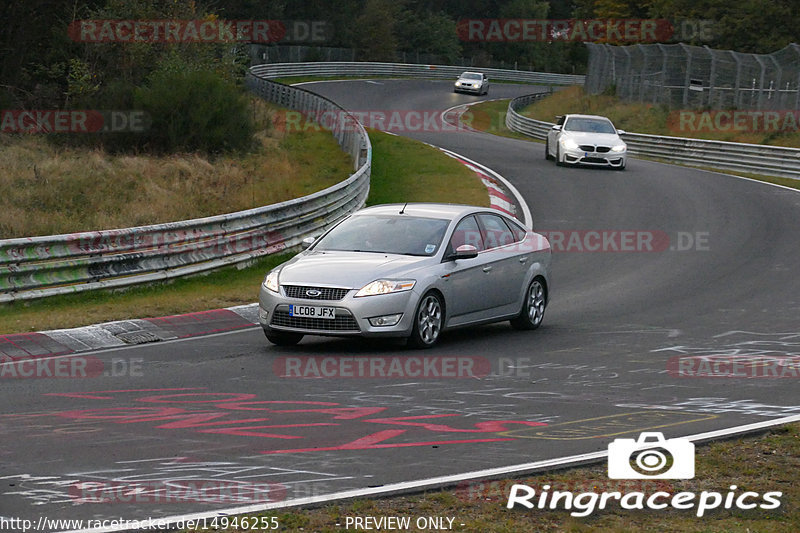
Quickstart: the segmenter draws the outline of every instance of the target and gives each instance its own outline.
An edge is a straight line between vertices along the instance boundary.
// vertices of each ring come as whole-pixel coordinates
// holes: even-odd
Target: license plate
[[[335,308],[333,307],[307,306],[303,305],[289,305],[289,312],[290,316],[297,317],[319,318],[324,319],[335,319]]]

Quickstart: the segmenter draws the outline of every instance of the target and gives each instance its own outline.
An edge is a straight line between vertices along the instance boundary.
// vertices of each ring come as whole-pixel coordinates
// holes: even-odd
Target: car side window
[[[500,216],[492,214],[479,214],[478,217],[483,230],[484,243],[487,249],[495,248],[513,243],[517,241],[516,237],[505,222]]]
[[[527,231],[513,221],[507,219],[503,219],[506,223],[511,231],[514,235],[514,242],[519,242],[525,239]]]
[[[482,235],[480,229],[474,216],[470,215],[459,222],[454,231],[450,240],[448,253],[454,253],[459,246],[466,244],[475,246],[479,252],[485,249]]]
[[[563,126],[565,122],[566,118],[566,116],[559,116],[561,117],[557,117],[557,125]]]

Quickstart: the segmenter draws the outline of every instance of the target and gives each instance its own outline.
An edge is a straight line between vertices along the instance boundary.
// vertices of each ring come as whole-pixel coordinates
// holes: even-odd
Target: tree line
[[[684,42],[744,52],[769,53],[799,40],[800,14],[795,0],[535,0],[105,0],[4,0],[0,9],[0,105],[2,109],[58,108],[129,109],[144,105],[156,106],[158,111],[181,108],[181,99],[192,98],[191,108],[227,94],[234,94],[249,60],[243,43],[172,43],[79,42],[69,35],[69,26],[79,20],[252,20],[323,21],[331,31],[323,45],[355,49],[359,60],[393,60],[402,52],[430,54],[447,63],[467,56],[476,66],[498,61],[554,72],[584,73],[588,53],[580,40],[549,39],[524,42],[464,39],[464,21],[479,19],[667,19],[671,21],[708,21],[711,31],[701,35],[684,35]],[[190,131],[174,131],[171,139],[149,138],[139,149],[212,149],[202,141],[180,142],[181,135],[191,138]],[[240,142],[223,142],[219,149],[228,149]],[[246,139],[249,134],[247,129],[234,138]],[[241,109],[243,104],[239,100],[228,109]],[[216,139],[226,139],[226,135],[218,131]]]

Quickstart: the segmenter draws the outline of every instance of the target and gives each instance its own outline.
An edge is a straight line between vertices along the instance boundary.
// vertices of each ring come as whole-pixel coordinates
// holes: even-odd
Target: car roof
[[[504,213],[492,208],[486,207],[467,205],[435,203],[424,203],[416,202],[406,204],[400,203],[379,205],[366,208],[354,213],[354,215],[378,214],[383,215],[387,214],[398,215],[402,208],[404,214],[414,216],[449,219],[458,219],[470,213],[477,212],[491,212],[503,215]]]
[[[480,72],[470,71],[463,71],[460,76],[464,76],[466,74],[473,74],[481,76],[484,74]]]

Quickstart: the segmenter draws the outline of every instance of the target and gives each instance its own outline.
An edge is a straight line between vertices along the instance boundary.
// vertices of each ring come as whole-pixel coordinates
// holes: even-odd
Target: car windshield
[[[578,118],[574,117],[568,119],[564,127],[566,131],[590,132],[595,133],[612,134],[616,133],[612,123],[606,120],[587,118]]]
[[[481,74],[465,72],[461,76],[461,78],[465,79],[478,80],[482,79],[482,78]]]
[[[352,251],[423,256],[433,256],[439,249],[450,220],[401,215],[365,215],[353,216],[337,226],[314,246],[314,251]]]

